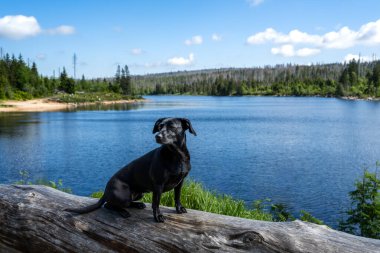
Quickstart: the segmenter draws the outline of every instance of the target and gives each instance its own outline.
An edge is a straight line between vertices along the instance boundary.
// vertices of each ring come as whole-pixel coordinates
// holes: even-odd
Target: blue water
[[[374,167],[375,162],[380,159],[380,102],[352,101],[328,98],[262,97],[204,97],[182,96],[151,96],[148,102],[134,106],[104,107],[87,108],[75,111],[32,113],[0,113],[0,183],[11,183],[20,179],[19,170],[24,169],[29,171],[31,179],[46,178],[52,180],[63,179],[64,185],[71,188],[75,194],[87,195],[102,188],[113,173],[130,161],[157,147],[151,130],[157,118],[170,116],[190,118],[198,136],[188,135],[188,145],[192,158],[191,178],[203,183],[206,187],[245,200],[249,206],[254,200],[268,198],[275,202],[285,203],[295,215],[305,209],[335,228],[342,211],[349,207],[348,191],[353,190],[355,179],[360,176],[365,166]]]

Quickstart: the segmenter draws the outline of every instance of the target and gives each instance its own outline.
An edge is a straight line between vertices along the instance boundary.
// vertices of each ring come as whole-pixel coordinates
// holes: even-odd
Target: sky
[[[69,75],[73,76],[73,54],[77,55],[76,74],[77,79],[84,74],[86,78],[105,77],[115,76],[117,65],[128,65],[132,75],[188,70],[236,67],[260,67],[279,64],[308,64],[342,62],[361,56],[362,62],[380,58],[380,0],[208,0],[126,0],[122,1],[80,0],[51,1],[45,0],[0,0],[0,46],[4,52],[17,55],[21,53],[25,61],[36,62],[38,69],[43,75],[52,76],[65,67]]]

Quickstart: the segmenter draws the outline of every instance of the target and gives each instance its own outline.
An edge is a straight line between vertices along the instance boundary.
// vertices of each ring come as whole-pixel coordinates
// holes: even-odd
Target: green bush
[[[378,171],[379,163],[377,163],[375,172],[372,173],[365,169],[361,178],[355,182],[356,189],[350,192],[349,194],[352,201],[350,210],[346,211],[348,218],[345,220],[341,220],[339,224],[339,229],[346,232],[353,234],[371,238],[380,239],[380,193],[379,195],[380,188],[380,180],[378,177]]]
[[[12,99],[17,100],[28,100],[33,98],[32,94],[30,94],[30,93],[18,90],[17,90],[13,92],[13,96]]]

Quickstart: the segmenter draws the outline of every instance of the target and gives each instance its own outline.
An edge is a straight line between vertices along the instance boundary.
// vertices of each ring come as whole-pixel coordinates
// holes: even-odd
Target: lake
[[[350,203],[348,192],[354,189],[354,183],[366,166],[373,168],[380,155],[380,102],[352,101],[330,98],[264,97],[215,97],[193,96],[147,96],[148,102],[135,105],[94,106],[72,111],[33,113],[0,113],[0,183],[12,183],[20,179],[19,171],[24,169],[29,171],[31,179],[45,178],[51,180],[62,179],[65,186],[71,188],[75,194],[87,196],[94,191],[102,190],[109,178],[120,168],[132,160],[157,147],[152,131],[155,121],[161,117],[185,117],[191,120],[197,136],[187,135],[192,164],[191,178],[203,183],[207,188],[245,200],[249,207],[254,200],[269,198],[276,203],[285,203],[295,215],[304,209],[335,228],[343,210],[348,208]]]

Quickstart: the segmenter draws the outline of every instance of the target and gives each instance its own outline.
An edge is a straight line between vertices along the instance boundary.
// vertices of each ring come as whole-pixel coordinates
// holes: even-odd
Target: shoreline
[[[25,101],[11,100],[0,101],[0,113],[7,112],[39,112],[60,111],[68,109],[72,109],[77,107],[84,106],[100,104],[104,105],[117,104],[126,104],[137,103],[147,101],[146,99],[120,100],[108,100],[93,102],[72,103],[60,102],[55,100],[51,98],[44,98],[28,100]],[[335,98],[344,100],[355,101],[380,101],[380,98],[374,97],[360,98],[355,96],[333,97],[315,96],[300,96],[303,97],[314,97]],[[271,95],[277,97],[295,97],[291,96]],[[244,95],[247,96],[253,96],[262,97],[262,95]],[[203,95],[194,95],[197,96],[205,96]],[[193,94],[188,96],[194,96]]]
[[[10,100],[4,101],[0,101],[0,113],[5,112],[41,112],[58,111],[75,108],[81,106],[101,104],[107,105],[112,104],[123,104],[136,103],[141,102],[146,100],[142,99],[125,100],[103,101],[95,102],[73,103],[69,103],[59,102],[55,101],[50,98],[44,98],[40,99],[35,99],[23,101]]]
[[[340,98],[346,100],[361,101],[380,101],[380,98],[378,97],[371,97],[361,98],[354,96],[344,96],[346,97],[342,97]]]
[[[204,96],[215,97],[286,97],[313,98],[332,98],[345,100],[358,101],[380,101],[380,97],[366,97],[362,98],[355,96],[345,96],[341,97],[333,96],[310,95],[305,96],[287,95],[236,95],[227,95],[223,96],[215,95],[208,95],[198,94],[194,95],[190,94],[157,94],[155,95],[146,95],[149,96],[191,96],[200,97]]]

